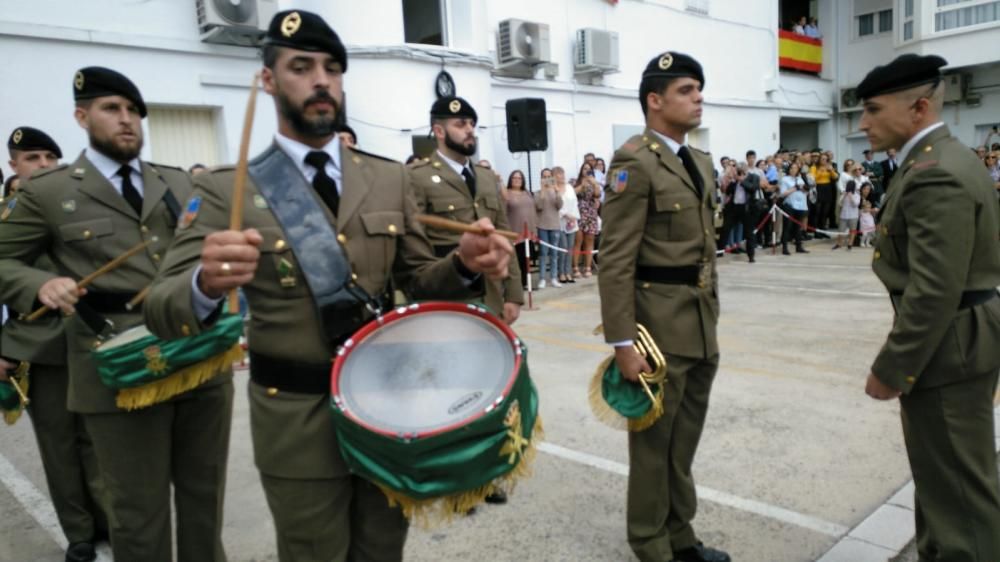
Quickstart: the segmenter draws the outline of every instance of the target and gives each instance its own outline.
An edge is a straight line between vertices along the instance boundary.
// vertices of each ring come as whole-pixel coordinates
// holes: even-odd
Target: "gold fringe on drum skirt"
[[[133,410],[147,407],[167,400],[184,392],[194,389],[227,369],[234,363],[244,360],[244,351],[238,343],[224,352],[200,362],[179,370],[160,380],[137,387],[119,390],[116,399],[117,406],[126,410]]]

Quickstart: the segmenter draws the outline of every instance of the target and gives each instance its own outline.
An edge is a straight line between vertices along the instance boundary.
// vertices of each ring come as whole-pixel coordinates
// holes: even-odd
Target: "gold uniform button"
[[[674,207],[676,210],[680,210],[681,209],[681,205],[678,203],[676,203],[675,202]]]
[[[448,211],[453,211],[455,210],[455,206],[453,205],[448,205]]]
[[[478,202],[475,202],[474,204],[474,208],[475,208],[479,209],[477,208],[479,207]]]
[[[143,234],[145,234],[149,232],[149,228],[145,225],[141,225],[140,230]]]
[[[908,376],[905,378],[905,382],[908,384],[913,384],[916,382],[916,378],[913,376]]]
[[[701,288],[705,288],[705,284],[704,281],[699,281],[698,283],[698,287]]]
[[[397,231],[397,227],[393,224],[389,224],[387,228],[388,232],[391,234],[395,234]]]
[[[277,250],[281,250],[285,248],[286,244],[286,243],[283,239],[279,239],[274,243],[274,248]]]
[[[276,396],[279,392],[277,388],[273,387],[267,387],[266,392],[267,396],[272,397]]]
[[[191,334],[191,330],[189,325],[187,324],[182,324],[181,328],[181,332],[183,336],[188,336]]]
[[[876,260],[880,259],[880,253],[877,249],[874,253],[873,258]]]
[[[357,274],[356,273],[352,273],[351,276],[352,280],[356,281],[358,278]]]
[[[92,232],[89,230],[84,230],[82,234],[83,237],[86,241],[86,239],[90,239],[92,236]]]
[[[886,235],[888,234],[888,230],[887,226],[882,225],[882,233]]]
[[[707,229],[705,229],[704,232],[705,235],[708,236],[710,235],[710,231]]]
[[[342,233],[341,233],[337,235],[337,240],[342,244],[346,244],[347,240],[346,236]]]
[[[154,253],[152,256],[152,260],[156,262],[159,262],[161,259],[161,255],[158,253]]]
[[[644,289],[649,289],[651,286],[652,285],[648,282],[645,282],[640,286]]]

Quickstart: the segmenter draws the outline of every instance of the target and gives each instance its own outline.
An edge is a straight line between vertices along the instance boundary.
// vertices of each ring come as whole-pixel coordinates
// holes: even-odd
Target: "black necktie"
[[[315,168],[316,172],[312,183],[315,190],[327,206],[332,212],[336,216],[338,212],[340,198],[335,180],[326,174],[325,167],[331,158],[330,155],[322,151],[313,151],[308,153],[304,161]]]
[[[127,203],[132,207],[140,217],[142,213],[142,197],[132,182],[131,177],[132,169],[126,165],[120,168],[117,173],[122,177],[122,194]]]
[[[462,175],[469,189],[471,195],[474,200],[476,196],[476,183],[475,176],[471,172],[468,167],[463,167],[462,171]]]
[[[702,196],[704,188],[703,179],[694,162],[687,147],[682,145],[676,153],[681,160],[685,169],[690,177],[700,197]]]

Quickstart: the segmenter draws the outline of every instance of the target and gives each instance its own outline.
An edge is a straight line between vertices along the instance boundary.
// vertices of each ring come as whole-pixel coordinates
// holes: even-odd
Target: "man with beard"
[[[31,418],[52,502],[69,546],[64,559],[70,562],[93,560],[95,556],[94,544],[97,540],[107,538],[107,522],[101,507],[95,498],[100,497],[101,487],[96,457],[81,416],[67,410],[68,375],[66,360],[66,344],[61,318],[53,314],[32,323],[19,318],[19,313],[13,310],[0,338],[2,355],[13,360],[6,363],[0,358],[0,380],[6,379],[4,368],[12,368],[22,361],[30,363],[29,405],[27,410]],[[11,167],[20,178],[30,178],[34,172],[54,167],[62,156],[61,150],[52,138],[39,129],[23,126],[14,130],[8,140]],[[43,253],[33,267],[54,274],[56,270],[50,258]],[[0,295],[0,302],[5,304],[17,295],[7,285]]]
[[[336,349],[372,316],[367,307],[391,307],[392,278],[417,298],[469,298],[481,289],[480,275],[505,275],[513,248],[500,235],[463,235],[456,250],[437,260],[420,224],[415,219],[416,210],[404,165],[347,147],[338,137],[347,54],[342,41],[320,16],[300,10],[278,12],[271,21],[262,50],[262,84],[276,102],[278,129],[272,145],[250,162],[241,231],[228,230],[235,172],[233,167],[217,168],[196,178],[194,195],[187,205],[191,218],[180,229],[147,301],[146,319],[154,333],[173,338],[202,331],[213,324],[223,295],[243,285],[253,319],[249,327],[250,379],[248,390],[255,461],[275,526],[279,561],[400,561],[408,525],[398,507],[390,507],[384,494],[372,483],[350,473],[342,457],[330,412],[330,370]],[[489,220],[478,225],[491,232]]]
[[[474,108],[465,100],[459,97],[443,97],[433,104],[430,112],[432,132],[437,142],[437,149],[430,157],[411,168],[411,176],[418,207],[423,212],[466,223],[487,218],[500,229],[509,229],[505,203],[501,199],[493,172],[489,169],[474,163],[471,158],[477,151],[475,128],[478,119]],[[520,264],[511,259],[509,275],[505,280],[487,282],[484,301],[486,306],[508,324],[512,324],[517,320],[523,300],[523,289],[520,283]],[[456,247],[460,236],[452,232],[429,227],[426,232],[438,256],[446,255]],[[520,231],[516,224],[513,230]]]
[[[141,308],[131,310],[125,305],[151,283],[177,226],[179,203],[190,195],[190,177],[183,171],[138,160],[143,141],[141,122],[147,111],[139,90],[126,76],[104,67],[87,67],[77,72],[72,81],[77,123],[88,133],[89,145],[74,163],[39,172],[22,185],[14,206],[7,206],[0,224],[0,293],[14,296],[8,301],[18,312],[30,312],[41,304],[64,317],[69,369],[68,410],[81,414],[99,460],[114,555],[117,560],[172,561],[171,493],[176,507],[178,560],[225,560],[221,538],[223,496],[233,393],[230,370],[168,401],[130,412],[117,406],[115,390],[101,383],[91,351],[103,336],[142,323]],[[146,240],[151,245],[118,268],[98,278],[84,291],[76,283],[105,263]],[[47,252],[60,274],[35,268],[38,258]]]
[[[914,483],[916,544],[920,560],[983,562],[1000,560],[1000,491],[995,444],[994,401],[1000,367],[1000,245],[997,238],[1000,221],[993,182],[980,163],[941,120],[945,86],[940,69],[948,63],[940,56],[907,54],[872,70],[856,88],[864,108],[859,124],[875,151],[899,152],[899,166],[887,192],[873,256],[873,271],[887,288],[895,313],[892,329],[868,372],[865,392],[875,400],[899,400],[903,434]]]
[[[715,198],[711,189],[712,165],[711,155],[684,145],[686,134],[701,124],[704,77],[701,65],[691,56],[668,51],[651,59],[643,73],[639,88],[641,106],[646,122],[646,131],[629,139],[615,154],[611,164],[603,214],[605,224],[602,265],[598,275],[605,340],[614,347],[616,365],[625,379],[638,385],[640,373],[653,373],[646,359],[634,348],[638,323],[644,325],[666,357],[669,368],[663,394],[663,415],[649,428],[628,433],[630,463],[627,498],[627,535],[632,550],[641,562],[730,562],[729,554],[702,545],[692,525],[697,505],[696,489],[691,469],[707,413],[710,391],[720,362],[716,332],[719,310],[714,234],[712,229]]]

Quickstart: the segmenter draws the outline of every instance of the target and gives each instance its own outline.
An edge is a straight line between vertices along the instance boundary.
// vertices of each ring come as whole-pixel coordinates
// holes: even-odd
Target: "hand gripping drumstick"
[[[444,230],[457,233],[470,233],[484,235],[485,233],[481,228],[473,224],[469,224],[436,216],[423,214],[418,214],[415,218],[419,222],[425,225]],[[513,243],[521,239],[520,235],[512,231],[502,230],[496,229],[495,233],[510,239]]]
[[[243,202],[248,169],[248,152],[255,111],[256,97],[260,75],[255,72],[250,89],[250,93],[246,108],[238,161],[235,173],[234,186],[230,219],[230,230],[239,231],[242,227]],[[228,307],[230,312],[235,312],[239,310],[238,290],[234,288],[229,293]]]
[[[90,285],[97,278],[117,268],[130,258],[137,254],[159,239],[155,236],[131,248],[119,256],[108,262],[100,268],[85,277],[77,283],[77,289],[83,289]],[[24,318],[29,322],[35,321],[46,313],[50,308],[43,306]]]

